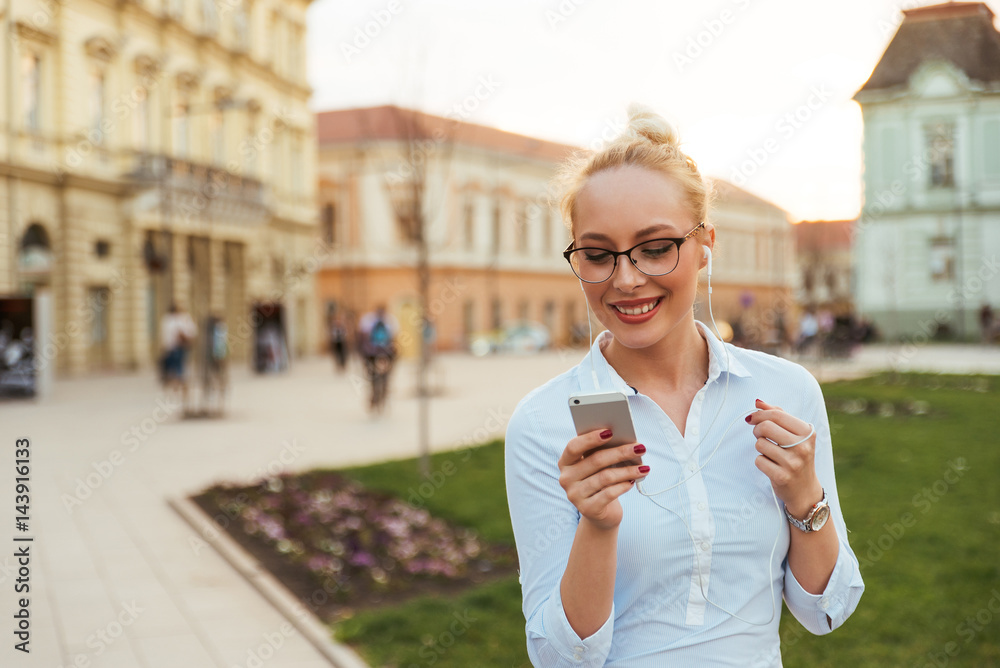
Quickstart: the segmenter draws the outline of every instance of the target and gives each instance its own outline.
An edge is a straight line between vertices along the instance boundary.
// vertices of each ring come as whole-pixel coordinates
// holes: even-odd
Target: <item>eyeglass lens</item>
[[[637,269],[647,275],[655,276],[670,273],[677,266],[679,254],[677,244],[668,240],[652,240],[638,246],[631,251],[630,256]],[[572,252],[570,256],[570,264],[579,278],[589,282],[601,282],[611,277],[615,267],[615,257],[611,252],[592,248],[583,248]]]

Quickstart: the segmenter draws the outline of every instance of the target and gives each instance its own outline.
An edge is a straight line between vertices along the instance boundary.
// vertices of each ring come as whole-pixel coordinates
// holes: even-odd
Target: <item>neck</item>
[[[708,345],[699,332],[692,315],[680,323],[662,339],[652,346],[645,348],[628,348],[620,344],[617,339],[613,339],[603,351],[608,362],[629,385],[641,389],[653,386],[663,390],[674,391],[693,384],[700,386],[707,380],[709,371],[709,358]]]

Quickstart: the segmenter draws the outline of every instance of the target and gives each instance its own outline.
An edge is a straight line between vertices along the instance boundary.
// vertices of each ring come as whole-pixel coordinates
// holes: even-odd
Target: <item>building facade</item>
[[[796,292],[796,301],[804,307],[827,310],[836,315],[846,315],[854,313],[853,294],[853,255],[852,251],[855,221],[850,220],[834,221],[804,221],[794,226],[797,259],[799,266],[799,279]]]
[[[794,293],[797,270],[794,237],[794,226],[790,224],[788,213],[774,204],[723,180],[711,179],[714,194],[710,216],[717,229],[717,238],[713,261],[712,309],[717,323],[724,322],[731,326],[737,344],[774,351],[779,351],[799,310]],[[709,322],[705,300],[706,294],[702,290],[696,308],[696,318]]]
[[[307,0],[76,0],[50,1],[6,0],[0,8],[0,25],[5,37],[0,53],[0,127],[0,294],[29,295],[44,288],[52,295],[54,315],[49,340],[36,342],[40,362],[54,364],[60,375],[151,367],[159,355],[159,319],[172,302],[190,312],[201,326],[211,314],[227,323],[231,361],[249,360],[261,325],[281,324],[290,354],[314,350],[320,327],[315,307],[312,271],[322,257],[315,210],[315,132],[308,102],[304,45]]]
[[[959,2],[905,10],[903,21],[865,85],[855,94],[864,118],[864,205],[856,229],[855,301],[860,315],[871,319],[881,333],[890,338],[977,337],[977,313],[983,304],[1000,302],[1000,279],[995,257],[1000,251],[1000,35],[995,28],[993,12],[982,2]]]
[[[428,312],[435,328],[435,346],[443,350],[465,349],[475,334],[527,320],[545,326],[556,346],[585,344],[589,313],[578,283],[561,254],[571,239],[559,213],[552,182],[557,166],[578,148],[451,119],[387,106],[319,113],[317,120],[319,139],[319,194],[321,233],[333,250],[319,274],[318,295],[328,312],[340,312],[349,323],[381,302],[401,321],[403,353],[415,354],[419,340],[418,249],[412,229],[413,178],[423,183],[418,195],[425,211],[430,273]],[[711,217],[719,229],[720,257],[715,265],[713,303],[717,318],[746,318],[748,323],[762,322],[787,306],[794,274],[790,225],[783,210],[729,184],[716,181],[717,199]],[[697,317],[707,319],[707,309],[698,306]]]

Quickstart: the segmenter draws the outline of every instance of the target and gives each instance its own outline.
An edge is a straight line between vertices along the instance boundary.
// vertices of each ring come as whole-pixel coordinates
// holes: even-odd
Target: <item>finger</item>
[[[602,488],[591,496],[581,501],[577,506],[581,513],[593,512],[598,513],[610,503],[619,497],[633,487],[636,480],[642,477],[641,473],[638,478],[625,480]]]
[[[759,455],[755,460],[755,464],[758,469],[767,476],[774,488],[783,488],[789,483],[790,477],[787,471],[765,455]]]
[[[571,466],[577,467],[581,472],[581,478],[589,476],[595,472],[608,467],[617,467],[628,464],[641,465],[641,457],[646,451],[645,445],[636,443],[630,443],[610,448],[599,449],[588,454],[581,460]]]
[[[586,453],[607,443],[613,435],[611,429],[604,429],[602,430],[596,430],[582,434],[570,439],[559,460],[559,465],[564,466],[576,463],[585,456]]]
[[[568,491],[576,484],[595,475],[605,469],[611,468],[617,470],[642,465],[641,456],[646,450],[645,445],[632,443],[596,451],[570,464],[560,463],[560,485]]]
[[[766,420],[754,425],[752,432],[757,439],[765,438],[777,445],[784,445],[793,443],[801,439],[801,436],[797,436],[778,424],[770,420]]]
[[[755,404],[758,408],[765,410],[774,410],[783,411],[782,407],[771,405],[767,403],[760,399],[756,399]]]
[[[746,421],[752,425],[757,425],[766,421],[770,421],[780,426],[796,437],[787,443],[790,443],[799,440],[810,433],[810,425],[798,418],[780,409],[772,408],[759,410],[749,415]]]
[[[601,469],[579,481],[575,486],[567,492],[573,501],[573,497],[580,501],[599,495],[603,489],[626,482],[644,478],[649,473],[649,467],[642,465],[632,465],[634,466],[610,467]]]

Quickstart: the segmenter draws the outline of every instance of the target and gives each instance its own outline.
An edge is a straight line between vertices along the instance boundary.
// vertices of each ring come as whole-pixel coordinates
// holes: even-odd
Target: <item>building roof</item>
[[[853,244],[853,239],[855,220],[841,220],[837,221],[804,221],[793,226],[797,251],[801,254],[811,252],[827,252],[837,250],[850,250]]]
[[[711,177],[707,177],[712,186],[714,196],[714,200],[713,204],[739,204],[768,207],[784,212],[780,207],[773,203],[749,192],[727,181],[717,178]]]
[[[982,2],[953,2],[905,10],[902,22],[868,80],[860,90],[865,91],[905,86],[912,75],[922,63],[931,60],[944,60],[952,63],[961,70],[972,80],[982,82],[1000,81],[1000,36],[993,24],[994,13]]]
[[[322,148],[333,144],[354,143],[366,140],[402,140],[410,137],[432,140],[443,137],[456,143],[544,161],[560,162],[578,150],[578,147],[535,138],[450,118],[433,115],[392,105],[328,111],[317,113],[318,145]]]

